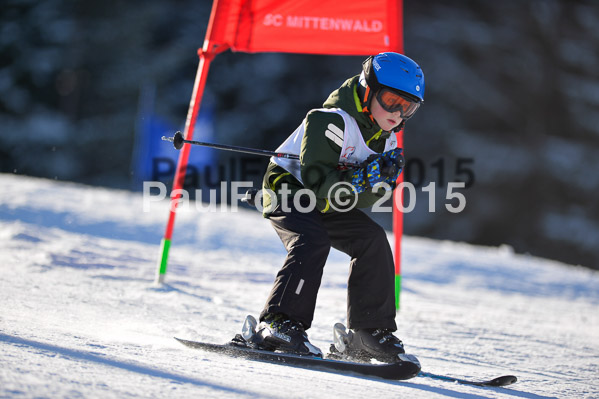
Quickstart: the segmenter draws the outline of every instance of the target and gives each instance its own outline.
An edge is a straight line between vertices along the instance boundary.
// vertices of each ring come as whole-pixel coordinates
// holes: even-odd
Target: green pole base
[[[400,311],[400,302],[401,284],[401,279],[402,279],[401,275],[395,275],[395,301],[396,311]]]
[[[160,254],[157,273],[155,281],[156,284],[163,284],[165,280],[166,273],[168,260],[168,256],[170,248],[171,243],[170,239],[163,238],[161,241]]]

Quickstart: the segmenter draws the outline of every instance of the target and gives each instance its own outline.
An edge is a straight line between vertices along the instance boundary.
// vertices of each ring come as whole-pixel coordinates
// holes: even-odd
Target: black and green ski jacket
[[[339,196],[336,202],[335,189],[330,190],[338,181],[350,182],[353,169],[341,168],[338,165],[342,148],[324,135],[330,123],[342,130],[345,129],[344,119],[338,114],[316,110],[309,111],[304,121],[305,130],[301,145],[300,157],[301,173],[303,184],[288,171],[271,161],[268,166],[263,181],[263,212],[266,218],[273,210],[273,200],[266,189],[277,194],[277,203],[281,204],[281,188],[285,185],[287,200],[290,204],[293,196],[300,190],[305,189],[311,190],[316,196],[316,209],[323,213],[334,212],[333,208],[340,209],[348,200],[347,196]],[[371,150],[380,153],[384,151],[387,139],[391,133],[385,132],[366,114],[362,112],[362,107],[357,90],[359,76],[354,76],[343,83],[341,87],[331,93],[322,108],[340,108],[346,112],[355,119],[365,142]],[[385,195],[385,191],[381,189],[376,191],[368,190],[359,194],[355,206],[361,208],[370,207]]]

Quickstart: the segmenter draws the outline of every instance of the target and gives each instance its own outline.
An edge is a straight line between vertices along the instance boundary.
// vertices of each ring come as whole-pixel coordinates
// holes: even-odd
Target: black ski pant
[[[260,316],[261,321],[268,313],[282,313],[294,320],[301,322],[308,329],[311,325],[324,267],[331,247],[348,254],[351,258],[348,285],[347,308],[348,328],[386,328],[396,331],[395,315],[394,276],[394,265],[392,252],[384,229],[363,212],[357,209],[348,211],[323,214],[316,210],[306,213],[292,208],[290,212],[283,212],[278,208],[268,217],[288,252],[283,266],[278,273],[270,295]]]

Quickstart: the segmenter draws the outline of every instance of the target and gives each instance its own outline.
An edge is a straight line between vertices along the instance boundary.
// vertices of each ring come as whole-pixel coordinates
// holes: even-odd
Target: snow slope
[[[421,378],[400,382],[353,377],[230,358],[189,349],[177,343],[172,336],[222,343],[239,330],[245,315],[259,313],[285,252],[268,222],[255,211],[221,212],[199,212],[192,207],[179,210],[165,287],[153,286],[158,247],[167,217],[168,202],[152,203],[151,212],[144,212],[141,194],[10,175],[0,176],[0,398],[15,397],[187,398],[191,397],[358,398],[372,397],[449,398],[599,398],[599,273],[546,260],[513,254],[508,248],[489,248],[410,237],[404,239],[402,308],[397,317],[400,335],[410,352],[417,355],[427,371],[471,378],[485,378],[505,374],[517,374],[520,382],[508,388],[478,388]],[[329,346],[334,322],[344,321],[348,256],[334,251],[327,265],[310,339],[325,350]]]

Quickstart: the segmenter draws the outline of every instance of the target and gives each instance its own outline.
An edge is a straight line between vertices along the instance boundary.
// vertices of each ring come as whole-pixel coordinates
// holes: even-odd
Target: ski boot
[[[384,329],[358,329],[346,331],[345,326],[338,322],[334,327],[334,349],[342,355],[362,361],[368,362],[372,359],[387,363],[398,361],[405,352],[403,344],[398,338],[394,336],[390,330]]]
[[[309,341],[303,325],[288,318],[280,314],[275,315],[267,315],[263,321],[258,324],[253,316],[247,316],[241,335],[245,341],[254,347],[265,350],[286,352],[301,355],[323,357],[323,352]]]

